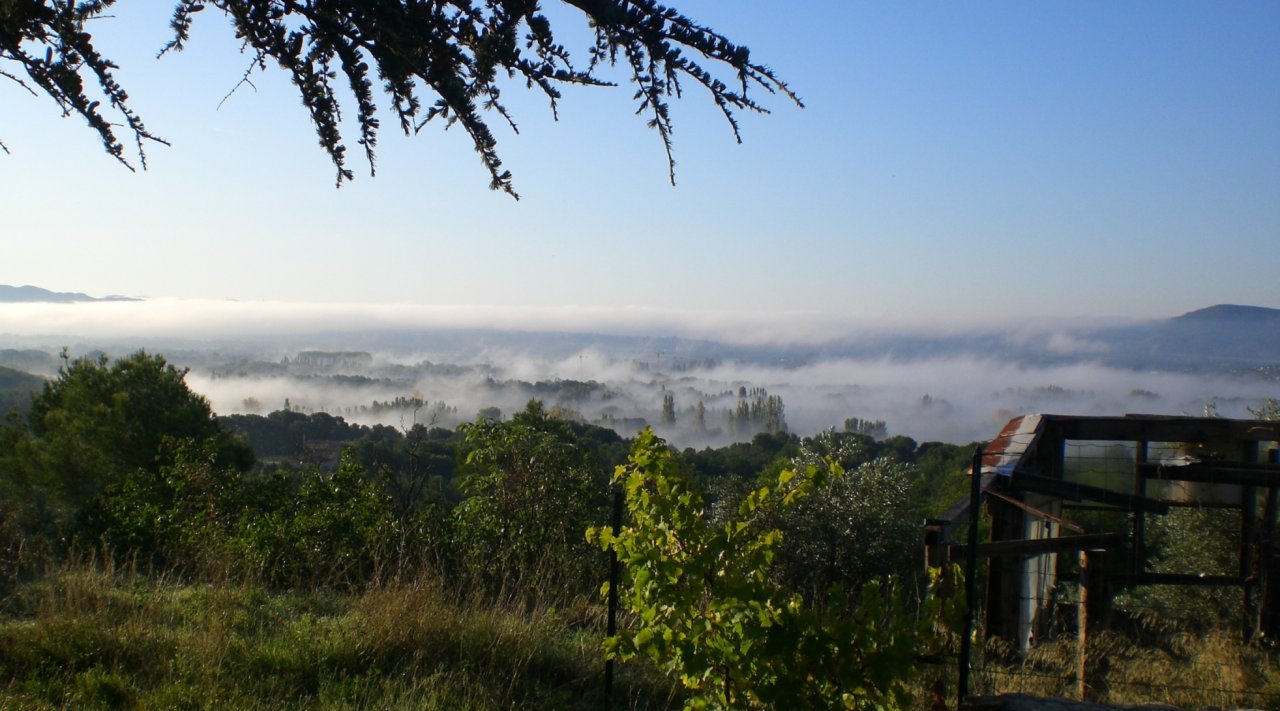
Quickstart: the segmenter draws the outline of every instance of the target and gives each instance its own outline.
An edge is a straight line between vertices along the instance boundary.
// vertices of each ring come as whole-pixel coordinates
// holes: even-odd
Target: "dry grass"
[[[387,582],[362,591],[271,592],[250,583],[197,584],[115,568],[109,563],[84,560],[55,568],[36,581],[17,586],[5,600],[0,623],[0,708],[388,708],[601,708],[604,698],[598,606],[586,600],[574,605],[537,604],[524,595],[509,603],[447,587],[441,579],[425,576]],[[619,697],[634,707],[665,707],[670,701],[671,685],[641,668],[620,673]]]
[[[1280,666],[1273,654],[1259,647],[1243,644],[1238,635],[1222,631],[1198,635],[1182,633],[1170,636],[1157,646],[1139,645],[1120,635],[1105,633],[1093,636],[1088,649],[1086,671],[1088,680],[1087,700],[1098,703],[1125,704],[1163,703],[1184,708],[1257,708],[1280,709]],[[978,694],[1020,693],[1044,697],[1077,698],[1077,647],[1073,640],[1037,645],[1021,660],[1005,644],[990,642],[976,678]]]

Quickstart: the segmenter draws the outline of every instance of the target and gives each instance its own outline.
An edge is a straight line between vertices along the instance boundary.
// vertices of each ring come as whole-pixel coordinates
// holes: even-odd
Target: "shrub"
[[[786,471],[744,498],[737,518],[718,524],[708,524],[700,496],[675,476],[668,447],[647,430],[638,437],[628,464],[617,468],[613,479],[624,488],[629,521],[615,534],[611,529],[591,528],[587,538],[617,555],[626,572],[618,595],[633,616],[633,627],[606,641],[606,655],[618,658],[645,657],[681,682],[690,692],[687,705],[692,708],[810,707],[853,708],[907,707],[907,683],[916,671],[918,655],[932,642],[937,600],[926,600],[918,617],[895,609],[892,587],[873,580],[862,587],[856,602],[838,585],[829,590],[825,605],[817,609],[773,580],[768,573],[784,535],[760,522],[795,508],[807,495],[842,474],[838,468],[811,467],[801,472]]]

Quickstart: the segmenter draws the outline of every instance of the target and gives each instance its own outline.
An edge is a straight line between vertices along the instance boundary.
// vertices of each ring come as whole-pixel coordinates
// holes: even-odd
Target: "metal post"
[[[1265,499],[1257,574],[1259,585],[1259,599],[1256,618],[1255,633],[1269,639],[1273,632],[1272,617],[1274,613],[1272,607],[1276,583],[1273,579],[1276,573],[1271,563],[1275,548],[1277,513],[1277,488],[1268,486]]]
[[[980,513],[982,448],[974,451],[971,467],[971,478],[968,539],[966,554],[965,587],[966,612],[960,644],[960,651],[957,708],[969,695],[969,681],[971,666],[972,642],[976,596],[976,577],[978,534]]]
[[[1256,632],[1265,639],[1273,639],[1276,632],[1276,611],[1278,572],[1273,564],[1276,546],[1277,510],[1278,506],[1276,486],[1269,486],[1266,494],[1262,524],[1262,536],[1260,544],[1258,578],[1260,585]],[[1280,463],[1280,451],[1271,448],[1268,453],[1267,461],[1272,464]]]
[[[1090,552],[1082,549],[1079,554],[1080,577],[1079,584],[1080,597],[1078,607],[1077,667],[1076,671],[1077,683],[1077,694],[1080,701],[1085,702],[1087,693],[1087,671],[1088,611],[1092,573],[1091,569]]]
[[[1141,509],[1135,507],[1133,511],[1133,518],[1131,564],[1131,575],[1138,576],[1145,572],[1145,514]],[[1135,453],[1135,471],[1134,492],[1137,497],[1146,497],[1147,491],[1147,483],[1143,467],[1149,461],[1149,443],[1145,440],[1138,442],[1138,447]]]
[[[1239,575],[1242,581],[1242,632],[1245,643],[1250,641],[1255,626],[1253,616],[1253,583],[1251,579],[1255,571],[1253,566],[1256,543],[1254,539],[1256,535],[1257,491],[1254,486],[1242,487],[1241,498],[1241,510]]]
[[[616,624],[618,601],[618,590],[620,574],[620,566],[615,548],[610,555],[607,632],[608,637],[616,636]],[[614,490],[612,529],[614,537],[619,535],[621,527],[624,501],[622,487],[615,485]],[[614,708],[613,688],[614,684],[614,658],[606,659],[605,676],[605,686],[606,708]]]
[[[1239,572],[1242,582],[1242,636],[1245,642],[1251,641],[1255,625],[1253,617],[1253,593],[1254,557],[1257,547],[1257,488],[1253,486],[1242,486],[1241,491],[1240,553]],[[1258,442],[1251,442],[1244,445],[1243,460],[1247,462],[1258,462]]]

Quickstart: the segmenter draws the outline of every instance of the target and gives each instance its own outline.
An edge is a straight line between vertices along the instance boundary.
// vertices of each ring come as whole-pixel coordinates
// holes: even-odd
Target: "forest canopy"
[[[669,7],[647,0],[560,0],[593,33],[593,43],[577,56],[559,42],[550,21],[536,0],[443,0],[434,3],[415,0],[180,0],[171,15],[172,38],[158,53],[183,50],[198,16],[220,13],[232,26],[250,63],[240,83],[272,64],[287,72],[311,118],[319,143],[336,167],[338,185],[355,177],[348,165],[342,122],[344,108],[356,118],[359,145],[373,175],[380,122],[379,94],[402,132],[410,136],[437,118],[445,127],[459,125],[467,133],[491,179],[490,187],[518,198],[510,172],[503,167],[490,123],[494,118],[518,130],[501,97],[504,84],[538,91],[548,100],[554,116],[565,85],[610,86],[601,68],[621,66],[633,87],[637,111],[662,138],[673,184],[671,97],[681,97],[686,84],[706,91],[740,141],[735,111],[768,112],[752,93],[780,94],[800,106],[800,99],[769,67],[753,59],[748,48]],[[147,128],[124,87],[112,75],[117,66],[94,42],[90,22],[104,17],[115,0],[0,0],[0,76],[57,102],[66,116],[80,115],[100,137],[106,151],[132,170],[131,158],[122,141],[132,140],[137,161],[145,168],[147,142],[166,143]]]

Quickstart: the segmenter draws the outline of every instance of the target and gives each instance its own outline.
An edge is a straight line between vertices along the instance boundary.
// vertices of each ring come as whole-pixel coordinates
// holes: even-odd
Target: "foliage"
[[[674,425],[676,421],[675,407],[674,402],[674,395],[667,391],[663,396],[661,416],[661,422],[665,425]]]
[[[773,434],[786,432],[785,406],[780,396],[767,394],[762,388],[752,388],[749,399],[741,395],[734,409],[726,411],[727,426],[731,432],[738,433],[763,432]]]
[[[457,468],[457,452],[462,439],[452,431],[428,427],[418,424],[403,432],[384,426],[376,426],[348,447],[347,453],[379,481],[392,500],[399,517],[411,517],[431,507],[450,507],[461,498],[452,481]]]
[[[1246,408],[1256,419],[1267,421],[1280,421],[1280,401],[1275,398],[1267,398],[1258,408],[1248,407]]]
[[[260,457],[289,457],[297,460],[304,456],[304,443],[319,440],[348,441],[360,437],[366,429],[346,422],[341,418],[322,412],[307,414],[289,410],[277,410],[265,416],[236,414],[219,417],[220,424],[228,430],[247,438],[255,451]]]
[[[89,540],[129,557],[163,565],[185,565],[201,569],[219,563],[229,540],[246,506],[245,483],[241,473],[233,469],[216,467],[212,452],[189,441],[181,447],[174,463],[161,468],[159,473],[136,470],[89,502],[79,513],[79,533]]]
[[[6,367],[0,365],[0,419],[6,416],[11,412],[16,412],[20,417],[25,415],[33,396],[39,392],[43,386],[44,380],[38,376]]]
[[[646,114],[665,145],[674,180],[669,97],[681,95],[683,81],[705,88],[738,136],[735,110],[766,111],[748,92],[751,87],[801,102],[770,69],[752,59],[748,49],[654,0],[565,0],[563,4],[577,11],[595,35],[584,67],[576,66],[537,3],[524,0],[408,2],[401,0],[209,0],[178,0],[172,16],[173,39],[159,53],[185,48],[195,17],[208,6],[226,16],[252,59],[242,81],[271,61],[288,73],[309,113],[321,145],[336,166],[338,183],[351,179],[340,123],[345,91],[353,98],[359,138],[372,172],[380,123],[374,83],[381,85],[401,130],[410,135],[437,117],[447,126],[462,125],[491,177],[491,187],[515,195],[510,174],[503,169],[486,115],[495,114],[514,129],[515,123],[502,102],[501,85],[510,79],[538,89],[550,102],[553,115],[564,85],[605,85],[598,68],[622,63],[636,87],[637,113]],[[144,140],[162,141],[148,132],[110,71],[117,67],[97,49],[85,25],[109,11],[115,0],[69,3],[58,0],[2,0],[0,10],[0,67],[13,65],[28,78],[0,68],[0,76],[53,98],[66,113],[80,115],[98,133],[108,153],[129,166],[109,115],[117,114],[134,138],[145,168]],[[90,98],[85,76],[95,81],[108,107]],[[733,73],[728,83],[711,73],[717,67]]]
[[[1147,525],[1148,569],[1161,572],[1197,575],[1236,575],[1239,570],[1241,524],[1242,511],[1207,507],[1174,507],[1167,514],[1149,518]],[[1209,586],[1168,586],[1139,586],[1125,591],[1117,597],[1116,606],[1166,638],[1176,633],[1208,634],[1237,628],[1243,612],[1243,600],[1237,587]],[[1280,420],[1280,404],[1274,399],[1267,399],[1257,408],[1247,408],[1259,420]],[[1216,405],[1208,403],[1206,413],[1216,411]],[[1251,516],[1260,517],[1261,511],[1252,511]]]
[[[113,0],[59,3],[54,0],[1,0],[0,5],[0,62],[17,64],[34,86],[7,70],[0,67],[0,77],[12,80],[36,96],[37,89],[52,98],[62,108],[64,115],[79,114],[100,137],[107,152],[129,167],[123,146],[116,138],[113,123],[100,108],[102,102],[91,99],[85,86],[86,75],[96,83],[107,103],[133,134],[140,158],[145,168],[144,140],[165,142],[149,132],[138,115],[128,106],[128,94],[116,81],[112,73],[117,66],[98,51],[85,27],[86,22],[101,15],[113,4]],[[8,151],[1,142],[0,149]]]
[[[918,618],[894,609],[892,588],[874,580],[863,587],[856,600],[834,586],[823,609],[808,606],[800,595],[777,584],[768,574],[783,538],[779,531],[759,524],[764,517],[789,510],[841,472],[838,467],[810,467],[801,472],[783,471],[773,482],[746,495],[736,519],[715,526],[707,521],[700,496],[672,473],[672,457],[664,443],[647,430],[637,438],[629,464],[617,468],[614,479],[625,491],[628,522],[615,534],[610,528],[591,528],[588,538],[616,555],[626,571],[619,597],[634,616],[634,628],[606,641],[607,655],[621,658],[644,657],[674,676],[689,690],[689,708],[813,707],[884,708],[906,706],[906,683],[916,667],[917,655],[930,639],[938,601],[926,600]]]
[[[366,582],[396,554],[406,532],[405,520],[396,517],[387,494],[347,457],[332,476],[313,470],[251,478],[233,469],[218,466],[210,449],[184,447],[173,465],[164,467],[158,475],[140,470],[108,489],[81,512],[80,534],[121,556],[170,569],[183,569],[207,579],[220,579],[229,574],[278,584],[319,586]]]
[[[700,451],[686,450],[682,457],[700,476],[708,479],[725,476],[732,476],[751,480],[780,458],[788,458],[798,454],[799,437],[786,433],[762,433],[755,434],[750,442],[736,442],[720,448],[706,448]]]
[[[926,516],[939,518],[959,500],[967,499],[969,482],[967,474],[971,467],[973,453],[983,445],[976,442],[965,445],[956,445],[937,442],[925,442],[916,449],[913,462],[920,472],[921,477],[913,495],[921,502],[921,509]]]
[[[886,437],[888,433],[887,423],[882,419],[873,420],[854,417],[849,417],[844,420],[843,427],[844,431],[868,436],[877,439],[882,439]]]
[[[1146,543],[1149,552],[1148,569],[1161,572],[1197,575],[1233,575],[1239,568],[1240,511],[1198,507],[1173,507],[1167,514],[1148,518]],[[1117,596],[1116,607],[1163,634],[1187,631],[1203,634],[1213,630],[1237,629],[1242,613],[1242,599],[1238,588],[1222,586],[1204,586],[1166,585],[1162,586],[1135,586]]]
[[[525,409],[508,421],[479,420],[463,428],[470,451],[465,458],[469,471],[461,486],[469,496],[454,511],[459,550],[471,570],[485,570],[508,577],[521,577],[552,569],[563,583],[573,584],[593,579],[602,568],[602,560],[582,541],[582,530],[604,520],[605,496],[604,476],[577,442],[570,425],[549,416],[539,401],[531,401]]]
[[[242,520],[233,543],[264,579],[285,584],[336,584],[369,581],[381,566],[392,566],[404,532],[402,521],[395,516],[390,498],[380,486],[366,478],[362,469],[349,458],[344,458],[337,471],[331,476],[315,471],[304,472],[295,498],[291,501],[282,497],[270,503],[270,510]]]
[[[838,584],[845,590],[856,590],[869,581],[895,576],[911,576],[919,567],[919,515],[911,496],[913,483],[920,475],[914,467],[883,456],[865,462],[856,441],[851,442],[831,431],[801,441],[801,454],[792,461],[793,471],[823,468],[833,461],[846,473],[817,482],[808,493],[793,506],[765,518],[768,524],[784,533],[772,571],[789,589],[802,591],[812,600],[820,600],[831,586]]]
[[[248,467],[254,456],[249,448],[221,430],[205,398],[193,393],[185,384],[185,372],[168,364],[163,357],[140,352],[112,362],[105,357],[65,359],[57,378],[49,382],[33,400],[25,422],[10,422],[3,437],[8,445],[0,455],[0,486],[8,495],[46,499],[72,512],[107,487],[122,482],[131,473],[138,470],[154,473],[173,461],[178,441],[208,442],[220,463],[238,468]]]

